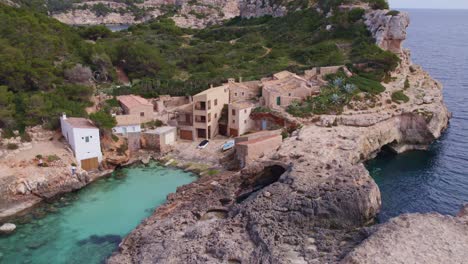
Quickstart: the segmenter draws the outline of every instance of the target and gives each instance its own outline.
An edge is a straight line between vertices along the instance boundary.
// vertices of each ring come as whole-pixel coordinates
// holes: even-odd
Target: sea
[[[368,162],[367,166],[371,174],[379,186],[382,196],[382,209],[378,218],[379,222],[384,222],[393,217],[406,213],[420,213],[435,212],[443,214],[454,215],[459,211],[462,205],[468,203],[468,10],[436,10],[410,9],[405,11],[410,14],[411,22],[408,32],[408,36],[404,46],[411,50],[413,62],[421,66],[444,85],[444,98],[446,104],[453,115],[448,129],[440,139],[435,142],[428,151],[413,151],[399,155],[383,152],[375,159]]]

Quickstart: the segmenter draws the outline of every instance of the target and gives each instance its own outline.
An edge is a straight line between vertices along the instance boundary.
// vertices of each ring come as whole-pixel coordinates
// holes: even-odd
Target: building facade
[[[98,169],[99,165],[102,160],[102,154],[101,150],[99,129],[89,120],[84,118],[68,118],[64,113],[60,119],[62,134],[71,147],[77,162],[77,165],[86,170],[91,170]]]
[[[221,117],[224,105],[229,104],[229,89],[227,85],[211,88],[193,96],[193,122],[194,134],[195,138],[211,139],[218,134],[218,122]]]
[[[251,131],[255,129],[255,121],[250,118],[253,109],[258,105],[251,101],[240,101],[234,102],[229,104],[228,109],[228,135],[232,137],[236,137],[244,134]]]
[[[118,96],[117,99],[123,109],[125,114],[130,115],[135,115],[139,116],[142,123],[151,122],[154,118],[154,108],[153,104],[144,98],[134,95],[124,95],[122,96]]]
[[[117,122],[117,125],[112,129],[113,133],[118,134],[125,136],[129,133],[137,133],[141,132],[141,124],[140,117],[137,115],[116,115],[115,118]]]

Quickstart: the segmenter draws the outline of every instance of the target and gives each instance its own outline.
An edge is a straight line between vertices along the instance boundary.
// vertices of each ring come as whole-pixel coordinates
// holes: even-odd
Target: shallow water
[[[410,13],[411,23],[408,32],[408,38],[404,45],[411,50],[413,62],[423,66],[434,78],[443,83],[445,101],[453,116],[449,128],[442,138],[435,143],[429,151],[417,151],[399,155],[383,154],[368,163],[368,168],[378,184],[382,194],[382,211],[379,217],[380,222],[403,213],[414,212],[429,212],[433,211],[445,214],[455,215],[464,203],[468,203],[468,31],[468,10],[405,10]]]
[[[167,194],[175,192],[177,187],[194,181],[196,178],[193,174],[152,164],[146,168],[142,166],[123,169],[115,172],[112,177],[102,179],[75,193],[69,194],[50,204],[46,204],[35,210],[27,216],[20,219],[16,231],[12,236],[0,238],[0,252],[4,255],[0,259],[0,263],[84,263],[88,264],[97,263],[102,263],[117,247],[122,238],[153,212],[154,208],[166,201]]]

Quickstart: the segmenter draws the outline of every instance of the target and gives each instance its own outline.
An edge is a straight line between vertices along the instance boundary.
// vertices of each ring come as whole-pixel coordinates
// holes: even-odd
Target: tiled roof
[[[64,121],[74,128],[88,128],[97,129],[97,128],[90,120],[85,118],[81,118],[67,117]]]
[[[264,88],[270,91],[282,92],[286,92],[294,90],[301,87],[305,87],[310,88],[310,83],[306,80],[294,74],[289,76],[282,79],[276,80],[272,80],[263,82]]]
[[[136,115],[119,115],[115,116],[117,122],[117,126],[124,126],[133,125],[137,125],[141,124],[140,116]]]
[[[150,106],[154,106],[147,100],[139,96],[133,95],[124,95],[122,96],[118,96],[117,98],[121,104],[125,105],[126,107],[131,108],[142,105]]]

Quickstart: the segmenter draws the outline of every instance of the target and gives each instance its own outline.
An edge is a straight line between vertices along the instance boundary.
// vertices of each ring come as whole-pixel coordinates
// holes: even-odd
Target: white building
[[[102,159],[102,154],[101,150],[99,129],[88,119],[82,118],[69,118],[64,113],[60,120],[62,133],[65,138],[70,145],[77,161],[77,165],[86,170],[90,170],[97,169]]]
[[[125,136],[129,133],[137,133],[141,132],[141,124],[140,126],[141,121],[139,116],[137,115],[118,115],[116,116],[115,117],[117,122],[117,126],[116,126],[112,129],[113,133],[118,134]]]

